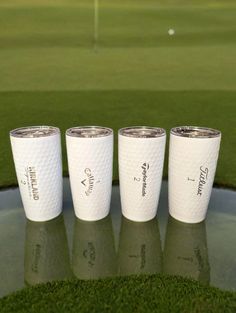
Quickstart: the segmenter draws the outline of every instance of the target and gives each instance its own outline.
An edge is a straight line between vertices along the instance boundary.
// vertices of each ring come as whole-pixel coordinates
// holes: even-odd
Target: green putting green
[[[236,188],[236,160],[234,156],[236,132],[236,90],[235,86],[236,76],[235,60],[236,48],[235,42],[236,30],[235,24],[236,14],[235,1],[212,0],[200,1],[193,0],[167,1],[141,0],[133,1],[113,0],[97,0],[97,7],[92,0],[67,1],[63,0],[54,1],[0,0],[0,7],[0,152],[0,188],[16,184],[9,142],[8,133],[10,129],[27,125],[50,124],[60,127],[63,135],[66,128],[78,125],[94,124],[109,126],[115,129],[129,125],[148,125],[165,127],[167,130],[176,125],[197,125],[217,128],[224,132],[218,169],[215,183]],[[116,152],[114,166],[114,180],[118,179]],[[65,145],[63,137],[64,170],[66,175]],[[168,34],[169,28],[175,30],[173,37]],[[164,175],[167,176],[167,162]]]
[[[144,312],[176,313],[178,312],[199,313],[234,313],[236,309],[236,293],[227,292],[211,287],[204,286],[194,281],[178,277],[174,277],[156,275],[152,276],[132,276],[128,278],[119,278],[91,281],[74,281],[49,283],[45,285],[40,285],[22,290],[0,300],[0,309],[2,313],[15,312],[55,312],[59,313],[68,312]]]

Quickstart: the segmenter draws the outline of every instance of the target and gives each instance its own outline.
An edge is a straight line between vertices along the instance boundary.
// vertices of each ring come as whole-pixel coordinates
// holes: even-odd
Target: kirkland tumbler
[[[96,126],[87,126],[85,127],[77,127],[67,130],[66,135],[67,150],[70,181],[74,206],[76,216],[83,220],[94,221],[99,220],[107,216],[109,212],[111,195],[112,181],[113,148],[113,131],[108,128]]]
[[[220,131],[208,128],[187,126],[173,128],[171,131],[170,140],[169,163],[169,211],[172,217],[183,222],[190,223],[197,223],[203,221],[205,218],[210,197],[215,174],[221,139],[221,135]]]
[[[122,214],[128,219],[135,221],[147,221],[153,219],[156,215],[161,185],[164,159],[166,136],[165,130],[161,128],[136,126],[125,128],[119,130],[119,171],[120,187],[122,210]]]
[[[61,149],[60,129],[48,126],[34,126],[16,129],[10,132],[10,136],[12,149],[16,171],[19,187],[25,211],[27,218],[33,221],[46,221],[54,218],[60,214],[62,210],[62,172]]]

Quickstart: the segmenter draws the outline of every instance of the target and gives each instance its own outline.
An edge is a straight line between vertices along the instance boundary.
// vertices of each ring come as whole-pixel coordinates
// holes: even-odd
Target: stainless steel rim
[[[74,127],[67,130],[66,133],[67,136],[83,138],[96,138],[109,136],[113,134],[113,130],[110,128],[98,126],[83,126],[79,127]]]
[[[23,127],[15,129],[11,131],[10,132],[10,136],[18,138],[38,138],[51,136],[55,135],[60,134],[60,132],[59,128],[51,126],[31,126],[27,127]]]
[[[205,127],[189,126],[180,126],[171,129],[171,134],[177,136],[191,138],[203,138],[201,139],[208,138],[214,138],[219,137],[221,136],[221,132],[218,130],[210,128]]]
[[[164,129],[163,128],[144,126],[132,126],[134,127],[129,127],[123,128],[119,130],[119,135],[128,137],[137,138],[156,138],[161,137],[166,135],[166,133]]]

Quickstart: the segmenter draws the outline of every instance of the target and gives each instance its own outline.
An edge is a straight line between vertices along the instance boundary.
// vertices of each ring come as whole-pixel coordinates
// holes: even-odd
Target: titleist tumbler
[[[220,145],[221,137],[220,131],[208,128],[187,126],[173,128],[171,131],[170,140],[169,163],[169,211],[171,216],[180,221],[190,223],[197,223],[203,221],[205,218],[210,197],[216,169]]]

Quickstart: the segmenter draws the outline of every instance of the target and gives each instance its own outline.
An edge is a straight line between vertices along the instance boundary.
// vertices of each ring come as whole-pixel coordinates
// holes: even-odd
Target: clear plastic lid
[[[66,133],[67,136],[77,137],[84,138],[92,138],[103,137],[108,136],[113,134],[113,130],[109,128],[97,126],[84,126],[80,127],[74,127],[67,130]]]
[[[171,134],[174,135],[182,137],[195,138],[212,138],[219,137],[221,134],[222,133],[218,130],[213,129],[204,127],[188,126],[179,126],[181,127],[176,127],[171,129]]]
[[[119,131],[119,135],[136,138],[155,138],[163,136],[166,134],[165,130],[162,128],[155,127],[141,126],[135,126],[133,127],[129,127],[120,129]]]
[[[32,126],[28,127],[24,127],[15,129],[11,131],[10,132],[10,136],[20,138],[34,138],[45,137],[55,135],[60,133],[60,132],[59,128],[50,126]]]

